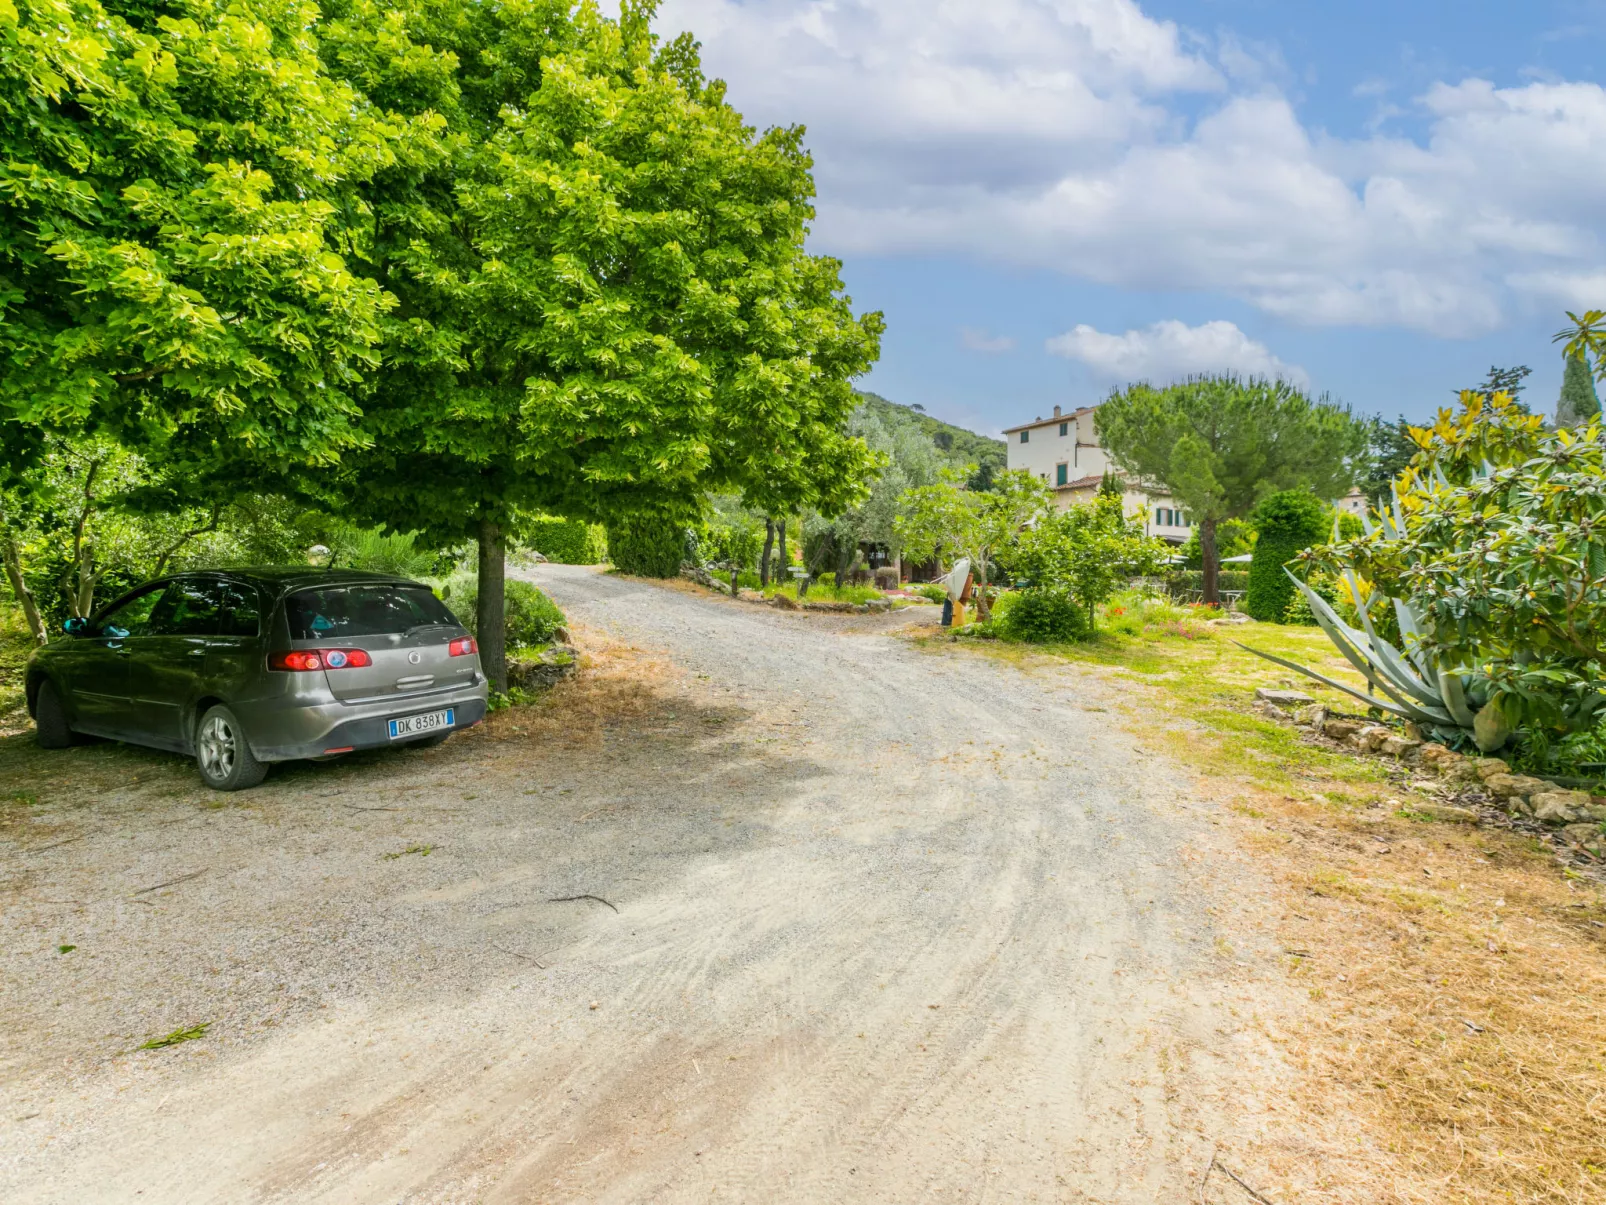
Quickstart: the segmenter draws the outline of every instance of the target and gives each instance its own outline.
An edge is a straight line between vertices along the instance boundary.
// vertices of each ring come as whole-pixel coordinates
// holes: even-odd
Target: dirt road
[[[1212,1144],[1246,1143],[1265,1123],[1259,1091],[1278,1077],[1254,1010],[1270,1011],[1252,976],[1268,954],[1224,908],[1264,890],[1243,863],[1231,892],[1209,885],[1201,865],[1225,865],[1204,807],[1115,723],[1113,689],[1074,669],[1028,670],[944,649],[924,649],[865,620],[794,615],[550,565],[532,574],[586,629],[661,655],[633,717],[574,742],[521,734],[517,715],[433,752],[385,752],[330,765],[281,768],[260,790],[227,799],[201,791],[178,760],[104,745],[45,756],[15,737],[0,744],[6,814],[0,1196],[10,1202],[170,1201],[425,1202],[1161,1202],[1191,1200]],[[144,1040],[208,1022],[204,1037],[163,1049],[135,1050]]]

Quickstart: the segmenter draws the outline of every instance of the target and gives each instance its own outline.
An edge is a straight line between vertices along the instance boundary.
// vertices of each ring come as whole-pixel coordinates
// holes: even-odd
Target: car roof
[[[179,577],[223,575],[251,581],[274,590],[286,591],[318,586],[334,586],[368,584],[387,584],[417,586],[422,584],[411,579],[393,575],[335,568],[319,568],[307,566],[255,566],[214,570],[199,570],[173,576]]]

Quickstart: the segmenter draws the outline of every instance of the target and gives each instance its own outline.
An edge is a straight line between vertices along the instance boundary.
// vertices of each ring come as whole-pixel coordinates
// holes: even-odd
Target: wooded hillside
[[[990,438],[939,420],[909,406],[893,402],[873,392],[859,391],[865,409],[888,427],[914,427],[923,432],[946,459],[956,466],[977,465],[977,471],[971,480],[972,487],[980,489],[990,489],[994,475],[1007,468],[1007,447],[1002,440]]]

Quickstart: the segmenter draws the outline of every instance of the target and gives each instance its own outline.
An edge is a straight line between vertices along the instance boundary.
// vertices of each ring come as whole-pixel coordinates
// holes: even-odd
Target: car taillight
[[[449,655],[455,657],[477,654],[477,642],[471,637],[463,637],[451,641],[449,645]]]
[[[269,665],[270,670],[293,672],[307,672],[325,669],[364,668],[372,665],[371,657],[366,651],[359,649],[314,649],[275,653],[270,656]]]

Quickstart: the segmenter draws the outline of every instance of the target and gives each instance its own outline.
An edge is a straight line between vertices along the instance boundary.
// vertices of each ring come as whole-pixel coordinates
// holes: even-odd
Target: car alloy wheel
[[[196,759],[201,776],[208,786],[223,791],[246,789],[260,783],[269,768],[254,756],[238,719],[228,707],[218,703],[206,711],[197,728],[195,741]]]
[[[236,763],[237,739],[233,729],[225,715],[213,712],[202,725],[199,744],[199,758],[203,773],[210,781],[225,782],[232,774]]]

